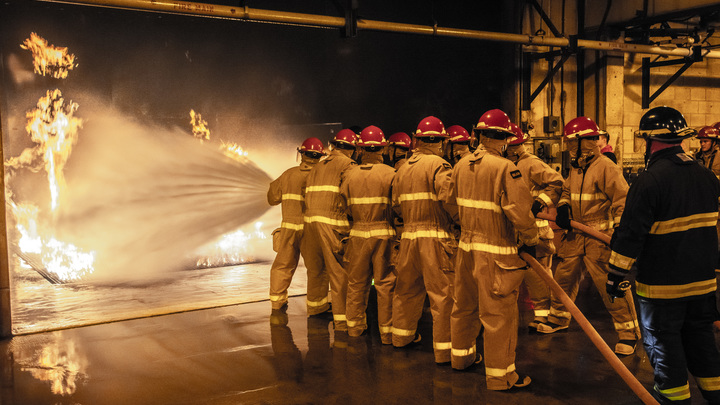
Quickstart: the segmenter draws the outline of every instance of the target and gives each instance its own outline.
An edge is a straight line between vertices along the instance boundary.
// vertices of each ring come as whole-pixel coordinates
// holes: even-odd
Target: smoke
[[[60,197],[60,206],[55,220],[58,239],[72,243],[85,250],[95,252],[95,270],[90,281],[143,281],[159,277],[166,271],[180,268],[190,255],[199,248],[256,220],[268,210],[266,194],[271,178],[252,161],[231,159],[220,152],[216,143],[201,143],[185,131],[148,126],[128,119],[114,111],[94,104],[67,167],[67,189]]]

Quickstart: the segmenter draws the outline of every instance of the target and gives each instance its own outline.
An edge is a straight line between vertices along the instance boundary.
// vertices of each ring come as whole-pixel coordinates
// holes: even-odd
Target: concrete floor
[[[99,405],[108,404],[343,404],[609,404],[637,404],[642,403],[605,361],[575,322],[568,331],[550,335],[529,334],[526,328],[520,329],[516,364],[519,371],[532,377],[533,383],[524,390],[511,393],[488,391],[485,386],[483,367],[461,372],[433,363],[432,344],[429,338],[414,347],[401,349],[381,345],[375,327],[368,336],[349,339],[346,334],[334,334],[329,320],[306,317],[304,296],[291,298],[287,313],[271,316],[270,303],[266,301],[20,336],[0,341],[1,365],[0,404],[59,404]],[[616,342],[609,318],[596,291],[585,288],[578,299],[578,306],[611,346]],[[652,388],[652,372],[644,351],[640,347],[638,353],[621,360],[646,388]],[[421,320],[420,334],[431,337],[430,315],[426,312]],[[523,325],[531,315],[526,304],[520,303]],[[703,403],[692,381],[693,403]]]

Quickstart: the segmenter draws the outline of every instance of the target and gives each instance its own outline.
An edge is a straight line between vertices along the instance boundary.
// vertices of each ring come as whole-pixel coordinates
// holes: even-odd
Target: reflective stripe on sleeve
[[[305,216],[304,219],[305,222],[310,223],[314,222],[323,223],[335,226],[348,226],[350,225],[348,220],[340,220],[326,217],[322,216]]]
[[[681,285],[650,285],[641,283],[636,281],[636,291],[637,295],[647,298],[670,299],[680,298],[707,294],[716,291],[717,287],[717,283],[716,279],[707,280]]]
[[[339,193],[340,190],[339,186],[331,185],[321,185],[317,186],[307,186],[305,191],[307,195],[308,192],[332,192]]]
[[[720,377],[697,377],[696,375],[695,379],[699,387],[700,388],[705,391],[720,391]]]
[[[665,221],[658,221],[653,224],[650,230],[649,234],[663,234],[686,231],[686,230],[705,227],[715,227],[718,219],[718,211],[713,212],[697,214]]]
[[[538,228],[542,228],[550,226],[549,222],[548,220],[540,219],[536,219],[536,225]]]
[[[431,238],[450,238],[450,235],[446,231],[430,230],[422,230],[418,231],[403,231],[401,238],[404,239]]]
[[[497,368],[491,368],[487,367],[485,368],[486,372],[486,376],[491,377],[504,377],[508,374],[515,371],[515,364],[513,363],[505,369]]]
[[[473,251],[479,251],[488,253],[509,255],[513,254],[517,254],[517,246],[499,246],[490,244],[482,243],[471,243],[460,241],[458,247],[464,251],[468,252]]]
[[[610,260],[609,258],[609,263],[619,268],[629,271],[634,263],[635,263],[636,259],[625,256],[618,253],[614,251],[611,251]]]
[[[469,208],[481,209],[490,210],[497,213],[501,213],[502,211],[501,207],[497,204],[493,202],[489,201],[476,200],[461,198],[456,198],[457,205],[462,207]]]
[[[415,193],[401,194],[398,198],[399,202],[407,201],[428,200],[437,201],[438,199],[436,194],[428,192],[423,192],[421,193]]]
[[[658,392],[665,397],[671,401],[679,401],[683,400],[690,399],[691,396],[688,382],[684,386],[668,389],[662,390],[655,384],[654,390]]]
[[[571,200],[574,201],[583,201],[604,200],[608,198],[602,193],[571,193]]]
[[[552,201],[548,195],[544,193],[540,193],[537,197],[542,201],[544,202],[546,206],[552,206]]]
[[[291,200],[304,201],[304,197],[302,195],[298,194],[293,194],[287,193],[289,194],[282,194],[282,199],[283,201],[287,200]]]
[[[390,202],[389,197],[363,197],[361,198],[350,198],[348,201],[349,204],[359,205],[366,204],[389,204]]]
[[[352,236],[364,238],[368,238],[382,236],[395,236],[396,234],[395,229],[378,229],[366,231],[362,231],[353,229],[351,229],[349,235]]]

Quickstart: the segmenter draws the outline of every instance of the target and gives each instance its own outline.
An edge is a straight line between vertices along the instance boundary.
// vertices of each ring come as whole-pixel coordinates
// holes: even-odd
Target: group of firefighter
[[[703,395],[712,403],[720,403],[720,355],[715,346],[712,325],[717,319],[715,270],[718,265],[718,240],[716,231],[720,182],[706,167],[720,166],[718,128],[706,127],[697,134],[703,145],[696,160],[683,153],[679,142],[695,133],[677,110],[659,106],[644,115],[638,133],[647,143],[648,167],[638,179],[638,193],[628,186],[620,167],[600,151],[597,141],[604,132],[589,117],[578,117],[565,124],[563,135],[572,166],[567,179],[524,147],[529,138],[502,110],[494,109],[483,114],[471,133],[456,124],[446,129],[441,120],[431,115],[420,121],[412,138],[401,131],[387,138],[379,127],[369,126],[358,132],[343,128],[331,139],[328,153],[318,138],[307,138],[298,149],[301,165],[288,169],[269,186],[268,203],[282,206],[282,224],[273,234],[273,247],[277,254],[271,269],[270,296],[273,311],[285,311],[289,287],[301,254],[307,269],[307,316],[332,316],[335,331],[358,337],[368,332],[367,309],[371,284],[377,293],[377,323],[382,343],[402,348],[422,340],[417,328],[427,296],[432,319],[434,361],[461,370],[483,362],[488,390],[512,390],[530,385],[530,377],[518,373],[514,363],[519,324],[518,295],[524,281],[535,313],[528,327],[537,333],[554,333],[568,328],[572,315],[539,274],[529,269],[520,252],[534,257],[572,300],[576,298],[583,275],[589,275],[602,296],[618,337],[614,352],[625,357],[634,353],[642,329],[646,350],[656,372],[654,396],[665,403],[690,403],[687,369],[693,374]],[[683,190],[697,186],[686,198],[663,186],[659,192],[650,185],[659,181],[652,163],[659,145],[688,159],[700,180],[682,183]],[[677,305],[702,299],[703,316],[692,314],[692,332],[677,318],[672,330],[659,307],[681,312]],[[632,268],[637,269],[636,285],[643,325],[639,324],[627,277]],[[575,229],[578,222],[613,238],[611,246]],[[564,231],[556,251],[548,210],[556,209],[555,224]],[[678,207],[664,209],[665,199],[680,200]],[[476,347],[476,338],[482,333],[484,359]],[[687,162],[672,155],[679,168]],[[626,208],[626,198],[633,198],[634,206]],[[552,257],[560,258],[552,274]],[[683,269],[685,259],[690,260],[692,269]],[[701,140],[712,138],[709,150]],[[685,245],[690,251],[677,253]]]

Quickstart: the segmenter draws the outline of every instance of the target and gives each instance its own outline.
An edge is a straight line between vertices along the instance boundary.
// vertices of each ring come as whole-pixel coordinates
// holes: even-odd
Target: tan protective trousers
[[[609,269],[609,248],[604,243],[591,238],[578,235],[570,232],[566,237],[570,239],[569,243],[584,243],[584,254],[570,256],[562,258],[556,269],[554,278],[569,297],[574,301],[577,296],[584,268],[592,279],[594,284],[601,296],[604,304],[613,320],[614,326],[620,340],[635,340],[640,338],[641,336],[632,294],[628,292],[624,298],[616,298],[613,303],[606,292],[607,276]],[[548,321],[561,325],[569,325],[572,316],[560,299],[553,294]]]
[[[489,253],[474,251],[468,252],[459,249],[455,265],[455,304],[453,308],[451,320],[452,338],[452,368],[462,370],[473,364],[476,358],[476,339],[483,325],[484,360],[487,388],[491,390],[505,390],[513,386],[519,378],[515,368],[515,351],[517,342],[519,315],[517,303],[519,287],[528,270],[522,269],[504,269],[497,265],[495,260],[497,256]]]
[[[330,225],[318,222],[306,222],[302,244],[303,256],[308,274],[308,289],[310,289],[310,280],[313,279],[313,285],[320,285],[324,283],[325,299],[314,302],[312,311],[308,307],[308,315],[316,314],[325,311],[329,307],[327,301],[327,283],[329,279],[335,331],[347,331],[346,314],[347,274],[341,263],[342,257],[342,232]],[[317,293],[321,293],[323,289],[318,286]]]
[[[450,318],[453,302],[453,285],[454,273],[441,270],[452,268],[449,263],[450,253],[444,248],[441,240],[436,238],[419,238],[415,239],[401,239],[396,272],[397,276],[392,312],[392,342],[395,347],[407,346],[415,339],[418,323],[421,317],[426,293],[429,298],[433,325],[433,345],[436,364],[450,362]]]
[[[528,290],[530,300],[533,305],[534,319],[542,322],[546,321],[549,313],[551,302],[551,296],[550,289],[546,282],[534,271],[527,271],[525,274],[524,282]],[[539,243],[536,247],[536,259],[547,271],[548,275],[552,276],[551,265],[552,267],[552,257],[555,252],[555,248],[552,240],[544,239],[540,239]]]
[[[345,256],[348,278],[347,302],[346,306],[348,329],[349,336],[360,336],[367,328],[366,310],[367,310],[370,287],[373,280],[377,294],[378,322],[382,343],[387,344],[392,344],[392,301],[396,277],[392,272],[389,264],[391,249],[391,239],[367,238],[352,236],[348,240]]]
[[[277,253],[270,270],[270,289],[269,293],[271,302],[272,309],[279,309],[288,302],[288,289],[290,285],[298,264],[301,251],[301,242],[303,234],[303,230],[296,230],[285,228],[278,228],[273,234],[273,248]],[[310,283],[308,283],[308,294],[310,294]]]

